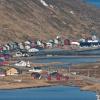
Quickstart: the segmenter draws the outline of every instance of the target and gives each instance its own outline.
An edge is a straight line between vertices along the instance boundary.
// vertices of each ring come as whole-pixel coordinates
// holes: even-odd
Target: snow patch
[[[40,0],[40,1],[44,6],[48,7],[48,5],[44,0]]]
[[[70,13],[74,15],[74,11],[70,11]]]

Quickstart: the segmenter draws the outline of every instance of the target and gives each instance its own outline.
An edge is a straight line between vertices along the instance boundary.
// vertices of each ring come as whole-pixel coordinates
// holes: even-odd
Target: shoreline
[[[0,91],[2,90],[6,91],[4,90],[20,90],[25,89],[38,88],[47,87],[58,86],[56,85],[48,85],[46,86],[39,86],[29,87],[25,87],[13,88],[4,89],[0,89]]]
[[[27,84],[28,83],[9,83],[11,84],[7,83],[6,85],[2,85],[0,86],[0,90],[10,90],[23,89],[30,88],[34,88],[47,87],[55,86],[56,85],[44,84],[35,85],[31,83]]]
[[[26,89],[30,89],[34,88],[32,89],[37,88],[43,88],[47,87],[60,86],[72,87],[76,87],[80,89],[80,91],[87,91],[92,92],[96,92],[96,90],[88,89],[87,88],[74,85],[65,85],[61,84],[63,85],[59,84],[61,85],[55,84],[57,85],[49,85],[37,86],[33,86],[23,87],[19,87],[15,88],[17,87],[13,88],[1,88],[0,91],[13,90],[21,90]],[[87,85],[87,87],[88,87],[88,86]]]
[[[80,88],[80,91],[87,91],[96,92],[96,90],[94,89],[88,88],[92,86],[93,85],[85,85],[87,84],[83,82],[83,83],[79,81],[79,82],[78,84],[75,80],[72,84],[72,82],[60,81],[49,81],[39,80],[35,80],[31,82],[26,83],[28,82],[15,82],[9,83],[7,82],[6,84],[0,83],[0,90],[15,90],[20,89],[18,90],[22,89],[37,88],[39,88],[44,87],[42,88],[46,87],[59,86],[63,86],[76,87]]]

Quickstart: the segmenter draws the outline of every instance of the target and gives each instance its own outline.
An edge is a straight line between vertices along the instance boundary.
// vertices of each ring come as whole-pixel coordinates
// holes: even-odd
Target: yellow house
[[[15,68],[10,68],[6,70],[6,75],[17,75],[19,73],[17,69]]]

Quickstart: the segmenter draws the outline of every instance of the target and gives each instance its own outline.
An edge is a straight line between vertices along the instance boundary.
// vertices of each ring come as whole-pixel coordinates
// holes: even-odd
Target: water
[[[26,100],[96,100],[96,93],[87,91],[80,91],[80,89],[76,87],[58,86],[60,87],[56,86],[58,87],[53,87],[37,88],[28,89],[16,90],[10,90],[0,91],[0,100],[23,100],[21,99]]]
[[[58,87],[50,87],[29,89],[15,90],[4,90],[6,91],[0,90],[0,100],[23,100],[21,99],[26,100],[94,100],[98,99],[96,97],[96,93],[87,91],[80,91],[80,89],[75,87],[60,86]],[[38,58],[34,60],[33,61],[33,62],[40,63],[56,62],[61,62],[76,63],[74,64],[79,63],[95,62],[99,60],[100,60],[100,58],[98,57],[93,58],[95,57],[41,57],[43,58]],[[100,7],[100,0],[87,0],[87,2],[95,5],[98,7]]]
[[[16,100],[16,91],[17,93],[17,99],[21,100],[19,99],[22,98],[20,99],[24,98],[25,100],[29,99],[30,100],[57,100],[55,99],[60,100],[96,100],[96,93],[87,91],[80,91],[80,89],[75,87],[60,86],[58,87],[49,87],[43,88],[27,89],[22,90],[10,91],[10,93],[14,92],[13,93],[15,96],[12,97],[12,96],[8,94],[8,97],[11,99]],[[93,57],[77,56],[78,57],[74,56],[56,56],[48,57],[44,56],[42,57],[38,57],[33,60],[32,58],[31,60],[36,63],[43,63],[58,62],[71,63],[75,64],[82,63],[86,63],[95,62],[99,60],[100,60],[100,56],[96,57],[97,56]],[[24,95],[22,94],[28,94],[26,95],[22,96]],[[95,52],[94,50],[93,52]]]
[[[35,63],[46,63],[57,62],[70,63],[74,64],[83,63],[89,63],[93,62],[100,61],[100,50],[98,49],[99,50],[94,50],[80,51],[80,55],[81,54],[85,56],[66,56],[68,55],[64,56],[49,56],[51,57],[43,56],[39,57],[39,56],[34,58],[33,60],[33,58],[29,60]],[[94,56],[89,56],[92,54]]]
[[[57,62],[70,63],[74,64],[85,63],[89,63],[93,62],[100,61],[100,56],[96,57],[83,57],[85,56],[80,57],[76,56],[78,57],[73,56],[75,57],[71,56],[56,56],[58,57],[54,56],[55,57],[51,56],[53,57],[49,57],[43,56],[45,57],[37,57],[37,58],[33,60],[31,59],[32,62],[39,63],[46,63]]]
[[[90,3],[96,6],[96,7],[100,7],[100,0],[84,0],[87,1],[89,3]]]

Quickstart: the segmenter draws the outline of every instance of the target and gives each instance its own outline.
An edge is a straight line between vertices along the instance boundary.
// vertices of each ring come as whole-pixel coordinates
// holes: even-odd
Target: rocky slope
[[[100,13],[99,9],[96,9],[95,7],[88,5],[80,0],[0,0],[0,42],[9,41],[15,41],[24,40],[31,37],[32,38],[37,38],[44,39],[54,37],[58,34],[61,34],[67,36],[68,38],[72,38],[76,37],[78,38],[83,34],[89,35],[91,32],[92,30],[93,32],[95,29],[99,36],[100,28]]]

